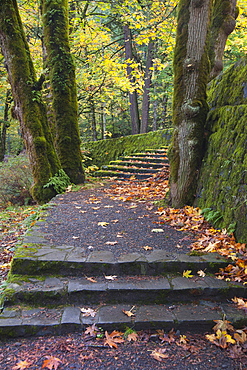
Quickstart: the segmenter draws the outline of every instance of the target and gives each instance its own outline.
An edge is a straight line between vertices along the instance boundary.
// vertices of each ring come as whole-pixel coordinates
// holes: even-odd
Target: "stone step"
[[[118,158],[122,161],[125,161],[132,160],[147,163],[145,162],[149,163],[151,161],[152,163],[167,164],[169,163],[169,160],[164,156],[160,158],[154,157],[152,157],[140,156],[136,154],[132,156],[121,156]]]
[[[133,253],[123,254],[118,257],[114,256],[114,252],[102,250],[90,252],[86,254],[81,252],[81,249],[73,246],[57,246],[49,245],[48,241],[43,237],[36,235],[30,235],[25,238],[22,245],[17,250],[13,258],[11,270],[12,274],[25,275],[30,275],[34,274],[39,275],[49,274],[74,276],[83,274],[87,276],[108,275],[126,276],[127,275],[165,275],[169,273],[181,273],[185,270],[191,270],[194,275],[199,270],[204,270],[208,273],[213,273],[218,272],[220,268],[226,267],[230,262],[223,258],[216,253],[212,253],[200,256],[196,256],[180,253],[171,254],[162,249],[155,249],[146,254],[137,252]]]
[[[151,175],[160,171],[160,169],[156,169],[149,167],[150,168],[136,167],[132,163],[132,166],[114,165],[108,165],[102,166],[102,170],[117,171],[121,172],[125,172],[135,174],[151,174]]]
[[[130,160],[132,161],[122,161],[118,160],[116,161],[112,161],[108,164],[110,165],[119,166],[117,165],[126,166],[132,166],[144,168],[162,169],[166,164],[164,163],[159,163],[145,162]],[[102,168],[105,168],[105,166],[102,166]]]
[[[126,180],[134,177],[136,179],[141,180],[145,180],[151,178],[153,175],[153,173],[145,173],[147,174],[139,173],[133,173],[129,172],[125,173],[121,171],[100,170],[99,170],[96,171],[91,174],[91,175],[95,177],[115,177],[121,180],[122,179]]]
[[[5,308],[0,315],[0,338],[21,337],[35,335],[39,336],[48,335],[59,335],[74,331],[80,331],[91,325],[95,324],[99,328],[110,331],[115,330],[119,330],[124,331],[129,328],[136,330],[152,330],[163,329],[168,331],[172,329],[179,330],[182,332],[188,331],[196,333],[204,333],[211,330],[215,322],[212,320],[220,320],[225,319],[230,321],[236,328],[240,328],[247,324],[247,315],[242,311],[237,309],[233,303],[219,303],[203,301],[200,301],[189,304],[161,305],[141,305],[121,304],[92,306],[88,307],[82,306],[70,306],[60,307],[56,309],[46,308],[38,308],[14,306],[10,308]],[[135,315],[130,317],[122,311],[131,311]],[[82,316],[86,314],[81,311],[90,308],[88,316]]]
[[[231,283],[216,279],[214,276],[199,277],[198,275],[191,278],[187,278],[178,275],[156,276],[129,276],[121,277],[104,275],[106,276],[88,277],[57,277],[49,276],[45,278],[37,278],[31,277],[15,276],[14,282],[8,284],[4,297],[4,306],[17,305],[29,305],[38,306],[43,305],[51,307],[56,307],[62,305],[99,305],[102,301],[105,304],[110,304],[131,303],[132,305],[141,304],[172,304],[184,302],[191,302],[201,299],[210,301],[223,301],[228,300],[236,296],[247,297],[247,287],[239,283]]]

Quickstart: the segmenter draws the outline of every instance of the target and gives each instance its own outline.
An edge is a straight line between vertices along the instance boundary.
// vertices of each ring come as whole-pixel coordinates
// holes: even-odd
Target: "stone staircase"
[[[92,173],[93,176],[98,177],[115,177],[119,180],[125,180],[129,179],[144,180],[151,177],[156,173],[160,171],[165,168],[169,169],[169,162],[167,157],[167,153],[168,147],[163,146],[161,149],[147,149],[145,153],[137,153],[127,156],[121,156],[118,160],[112,161],[107,165],[103,165],[101,169]]]
[[[172,253],[165,250],[163,245],[158,245],[149,252],[134,252],[118,255],[109,250],[94,250],[83,254],[82,249],[71,245],[53,245],[45,233],[47,216],[45,213],[23,240],[14,257],[8,282],[3,293],[2,308],[0,315],[0,339],[4,338],[33,335],[63,334],[84,329],[88,326],[94,324],[105,330],[125,330],[130,327],[136,330],[153,329],[171,330],[173,328],[181,331],[200,332],[210,331],[213,325],[213,320],[226,319],[238,328],[247,325],[247,315],[232,302],[233,297],[247,297],[247,285],[215,279],[214,273],[228,265],[229,261],[214,253],[199,256],[182,253]],[[154,171],[159,171],[169,164],[166,155],[167,148],[122,158],[98,172],[103,176],[117,176],[118,179],[151,177]],[[191,270],[192,278],[183,277],[184,270]],[[196,273],[200,270],[206,271],[207,275],[202,278]],[[104,208],[112,207],[107,197]],[[62,194],[63,198],[71,194]],[[85,206],[89,202],[84,198]]]
[[[231,300],[234,296],[245,297],[247,287],[239,283],[226,282],[215,278],[212,274],[229,263],[214,253],[202,256],[193,256],[185,254],[170,254],[163,250],[157,249],[148,254],[130,253],[116,258],[111,251],[100,251],[90,252],[86,258],[73,246],[58,246],[50,245],[39,230],[40,221],[23,241],[23,245],[14,257],[9,282],[4,294],[5,298],[4,307],[0,315],[0,338],[34,335],[61,334],[84,329],[88,326],[94,324],[106,330],[133,328],[137,330],[150,329],[177,329],[182,331],[201,332],[209,331],[213,325],[213,320],[226,319],[232,322],[237,328],[247,324],[247,318],[243,311],[237,309]],[[195,276],[189,279],[182,276],[182,272],[189,268]],[[197,270],[207,270],[207,276],[201,278],[197,274]]]

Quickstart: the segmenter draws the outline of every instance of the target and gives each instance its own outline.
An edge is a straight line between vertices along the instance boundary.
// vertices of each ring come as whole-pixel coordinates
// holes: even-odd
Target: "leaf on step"
[[[122,333],[114,330],[112,333],[108,334],[107,330],[106,332],[105,330],[105,336],[104,345],[107,345],[112,348],[118,348],[118,344],[124,342],[124,339],[122,337]]]
[[[192,270],[186,270],[184,271],[183,272],[183,277],[188,278],[190,278],[194,276],[195,275],[191,274]]]
[[[135,316],[135,314],[133,312],[125,310],[122,310],[123,313],[129,317]]]
[[[162,233],[165,231],[162,229],[156,228],[158,229],[152,229],[151,232],[158,233]]]
[[[82,316],[87,317],[92,316],[90,317],[95,317],[97,313],[97,311],[90,308],[81,308]]]
[[[105,279],[109,280],[113,280],[112,281],[116,279],[118,277],[116,275],[112,275],[106,276],[105,274]]]
[[[93,283],[97,283],[97,279],[96,281],[93,277],[86,277],[87,280]]]
[[[231,300],[235,303],[236,303],[239,309],[243,309],[247,314],[247,298],[245,301],[243,298],[239,298],[235,297]]]
[[[197,270],[197,274],[201,277],[205,277],[206,275],[204,271],[203,270],[199,270],[198,272]]]

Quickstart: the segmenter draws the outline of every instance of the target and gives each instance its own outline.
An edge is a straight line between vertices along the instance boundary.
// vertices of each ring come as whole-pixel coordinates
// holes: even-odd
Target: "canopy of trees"
[[[0,6],[0,40],[2,51],[0,70],[0,121],[1,125],[0,161],[6,149],[16,153],[21,149],[20,141],[16,140],[18,129],[13,117],[20,121],[20,132],[28,150],[34,177],[33,195],[40,203],[55,194],[48,188],[43,188],[49,179],[63,169],[74,183],[83,182],[84,176],[81,165],[80,140],[96,140],[113,136],[141,133],[170,126],[173,113],[175,130],[171,155],[172,171],[171,181],[172,189],[171,193],[174,205],[189,203],[193,200],[193,189],[203,153],[204,119],[207,113],[206,94],[206,83],[221,70],[223,53],[225,48],[224,61],[225,66],[232,64],[247,51],[246,31],[247,13],[245,0],[237,1],[239,12],[235,31],[230,34],[235,25],[236,11],[236,1],[203,0],[155,1],[148,0],[100,1],[56,0],[46,1],[2,0]],[[186,75],[180,74],[185,54],[186,58]],[[175,86],[173,99],[173,58],[174,56]],[[198,82],[201,91],[188,87]],[[189,59],[195,59],[199,66],[195,68]],[[184,136],[184,127],[193,126]],[[180,198],[179,194],[189,194],[187,199]],[[184,93],[188,102],[182,105]],[[195,119],[188,118],[188,109]],[[195,134],[196,138],[191,143],[190,136]],[[10,82],[12,91],[10,95]]]

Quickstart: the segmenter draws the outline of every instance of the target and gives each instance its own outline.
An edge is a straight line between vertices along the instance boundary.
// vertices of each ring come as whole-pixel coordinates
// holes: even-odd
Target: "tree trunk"
[[[193,202],[197,185],[197,180],[203,154],[204,126],[208,110],[206,99],[206,87],[209,76],[209,64],[207,46],[208,32],[210,20],[212,0],[181,0],[179,7],[177,33],[174,60],[174,89],[173,118],[174,130],[172,146],[170,153],[171,174],[170,177],[170,190],[173,207],[180,207]]]
[[[137,92],[135,89],[134,91],[129,93],[130,111],[132,134],[138,134],[140,129],[140,121],[138,103],[138,99]],[[129,79],[133,84],[135,83],[135,79],[132,75],[132,69],[131,64],[133,60],[132,42],[132,38],[131,31],[128,25],[124,25],[124,30],[125,52],[125,56],[127,63],[127,74]]]
[[[9,127],[9,114],[10,106],[12,99],[11,94],[11,90],[9,89],[7,89],[6,94],[4,110],[4,116],[1,127],[0,136],[0,161],[3,161],[6,151],[6,139],[7,127]]]
[[[153,41],[149,41],[147,54],[144,81],[144,87],[142,105],[142,115],[140,133],[147,133],[148,129],[149,116],[150,98],[150,90],[151,84],[152,72],[151,68],[153,64],[153,57],[154,45],[155,45]]]
[[[95,107],[94,102],[92,99],[90,102],[90,107],[91,113],[90,111],[91,119],[92,135],[92,139],[93,141],[97,141],[97,135],[96,122]]]
[[[210,55],[211,67],[210,80],[214,78],[222,71],[223,67],[223,59],[224,51],[226,43],[228,36],[232,33],[234,29],[236,24],[236,20],[238,13],[236,7],[237,0],[224,0],[226,1],[219,0],[215,0],[210,31]]]
[[[55,194],[53,189],[43,187],[48,181],[60,168],[60,164],[55,151],[52,140],[47,121],[45,106],[42,101],[40,86],[36,77],[28,46],[24,33],[19,14],[16,0],[1,0],[0,5],[0,41],[7,68],[12,91],[12,95],[15,103],[15,112],[20,122],[20,125],[26,148],[28,153],[34,179],[34,184],[31,190],[33,198],[40,203],[50,200]]]
[[[70,52],[68,32],[68,0],[53,0],[47,1],[41,0],[42,8],[44,32],[44,43],[47,53],[47,61],[52,93],[52,105],[55,118],[56,132],[56,149],[63,169],[70,178],[71,182],[76,184],[84,182],[84,173],[82,167],[78,121],[78,115],[77,96],[75,74],[75,66]]]

